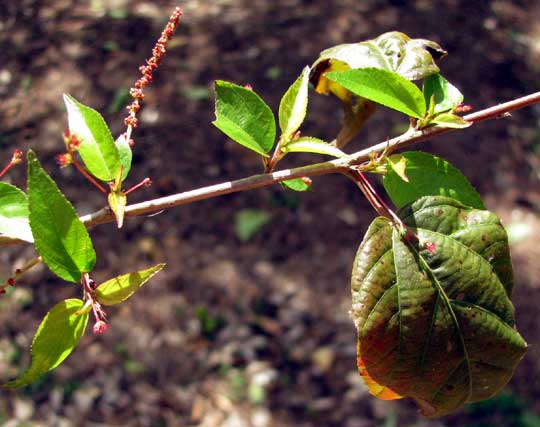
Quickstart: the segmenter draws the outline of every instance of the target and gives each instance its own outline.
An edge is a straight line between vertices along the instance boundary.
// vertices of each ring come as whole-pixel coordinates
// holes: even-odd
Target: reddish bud
[[[253,88],[251,84],[246,84],[243,86],[245,89],[252,90],[253,90]]]
[[[461,104],[457,106],[455,110],[456,113],[465,113],[470,111],[473,109],[472,106],[464,104]]]
[[[23,153],[21,150],[17,149],[15,149],[13,153],[12,159],[11,162],[13,164],[18,164],[22,162]]]
[[[63,153],[65,154],[59,154],[55,156],[55,159],[58,165],[62,168],[69,166],[73,161],[71,154],[67,153]]]
[[[20,272],[22,272],[20,268],[18,268],[15,270],[15,274],[18,275],[22,273]]]
[[[308,177],[301,177],[302,183],[303,181],[306,185],[311,186],[312,184],[312,179]]]
[[[425,245],[425,247],[428,251],[432,253],[435,252],[436,247],[435,243],[431,242],[427,242]]]
[[[14,286],[15,282],[15,279],[12,277],[11,277],[7,279],[7,284],[10,286]]]
[[[0,294],[5,294],[6,292],[7,291],[3,288],[0,288]]]
[[[93,332],[95,335],[99,335],[107,331],[108,327],[109,327],[107,323],[105,322],[106,321],[100,320],[96,322],[93,327]]]
[[[133,139],[130,139],[128,142],[129,147],[132,147],[130,148],[134,147],[135,143]]]

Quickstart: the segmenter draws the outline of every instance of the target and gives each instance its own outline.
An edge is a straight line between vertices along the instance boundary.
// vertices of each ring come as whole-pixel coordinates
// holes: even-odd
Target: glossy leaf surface
[[[486,399],[497,393],[510,379],[527,346],[515,328],[513,307],[508,297],[511,280],[511,268],[505,231],[495,215],[486,211],[469,209],[449,197],[423,197],[399,213],[409,228],[407,235],[394,228],[385,217],[376,218],[369,228],[355,258],[351,282],[353,303],[352,314],[358,333],[358,367],[371,393],[382,399],[414,398],[425,416],[436,417],[452,412],[466,403]]]
[[[68,119],[70,132],[76,135],[81,142],[79,149],[79,153],[86,167],[94,176],[103,181],[111,181],[115,179],[119,172],[121,164],[119,154],[110,131],[103,117],[95,110],[82,104],[70,96],[65,94],[64,99],[68,114]]]
[[[18,188],[12,185],[0,181],[0,234],[4,237],[23,240],[29,242],[33,242],[33,238],[28,219],[28,203],[26,194]]]
[[[405,158],[405,170],[396,172],[390,163],[383,182],[385,189],[395,205],[399,208],[423,196],[432,195],[439,195],[448,196],[458,200],[464,204],[476,208],[483,209],[484,206],[480,196],[462,173],[448,162],[438,157],[427,153],[416,151],[411,151],[396,155],[392,155],[393,163],[397,163]],[[404,173],[409,182],[404,182],[400,175]]]
[[[96,256],[91,240],[85,227],[78,217],[74,208],[61,192],[52,179],[46,174],[33,151],[29,151],[27,156],[28,164],[28,180],[29,222],[33,235],[36,249],[49,269],[64,280],[78,282],[81,278],[81,273],[91,271],[95,263]]]
[[[324,141],[317,138],[311,137],[301,137],[283,146],[282,150],[285,152],[304,152],[322,154],[329,155],[337,158],[346,156],[346,154],[338,148]]]
[[[413,83],[394,72],[376,68],[363,68],[339,72],[331,72],[324,75],[329,79],[339,84],[354,94],[396,110],[413,117],[419,118],[423,117],[426,111],[426,106],[423,94],[417,86]]]
[[[299,128],[305,119],[308,102],[308,92],[310,67],[305,67],[302,73],[284,95],[281,100],[279,108],[279,122],[282,133],[285,140],[289,140]]]
[[[429,105],[432,97],[434,104],[432,113],[439,113],[455,109],[461,102],[462,104],[464,98],[462,94],[458,89],[439,74],[434,74],[429,76],[424,80],[423,87],[423,91],[426,104]]]
[[[244,87],[223,81],[215,81],[216,101],[216,120],[211,123],[236,142],[264,156],[271,150],[275,142],[276,130],[275,119],[269,106],[253,91]]]
[[[68,299],[54,306],[47,314],[42,321],[35,335],[32,343],[31,352],[32,357],[30,367],[18,378],[5,385],[10,388],[18,388],[29,384],[45,373],[52,370],[65,360],[77,345],[85,330],[89,316],[88,313],[76,314],[83,306],[83,301],[78,299]]]
[[[147,269],[118,276],[99,285],[96,289],[96,296],[99,302],[104,305],[115,305],[127,299],[131,296],[141,287],[145,284],[156,274],[164,268],[165,264],[161,263]]]

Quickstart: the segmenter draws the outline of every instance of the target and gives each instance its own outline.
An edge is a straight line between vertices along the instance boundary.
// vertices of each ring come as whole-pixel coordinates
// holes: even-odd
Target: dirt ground
[[[108,310],[111,327],[102,337],[87,333],[74,353],[58,369],[26,389],[0,394],[0,422],[2,426],[275,427],[440,427],[528,427],[540,425],[540,323],[538,313],[540,298],[540,183],[540,107],[516,111],[511,118],[491,121],[417,146],[445,158],[463,171],[509,228],[516,279],[514,298],[518,328],[531,347],[502,396],[482,405],[474,405],[439,420],[423,420],[411,402],[383,402],[370,397],[357,373],[355,359],[356,332],[348,316],[350,302],[349,279],[353,256],[374,213],[352,184],[338,175],[314,178],[313,191],[301,194],[286,192],[279,186],[222,197],[173,209],[153,217],[128,219],[120,232],[111,223],[91,230],[99,258],[94,275],[96,281],[162,261],[168,264],[163,273],[125,304]],[[185,13],[167,56],[146,93],[140,128],[136,130],[132,184],[149,175],[155,184],[129,198],[134,202],[259,173],[262,167],[257,157],[228,141],[210,122],[214,119],[212,84],[216,78],[250,85],[277,111],[281,95],[307,64],[311,64],[322,49],[341,43],[364,40],[393,29],[439,42],[450,54],[440,65],[444,75],[464,92],[467,103],[478,109],[540,90],[540,3],[536,1],[314,0],[205,0],[165,1],[91,0],[5,0],[0,3],[0,153],[3,165],[14,147],[34,150],[82,215],[100,209],[106,201],[73,170],[57,168],[53,157],[62,150],[61,134],[67,124],[61,97],[64,91],[102,112],[116,136],[122,131],[127,92],[173,8],[180,3]],[[12,379],[29,361],[29,345],[39,321],[55,302],[81,293],[78,287],[64,283],[42,267],[29,274],[14,292],[0,300],[0,380]],[[304,133],[330,139],[339,128],[340,108],[335,100],[312,93]],[[354,151],[395,135],[403,126],[403,119],[388,112],[379,112],[348,150]],[[240,242],[234,229],[235,215],[243,209],[261,209],[271,214],[271,221],[246,242]],[[1,251],[0,278],[35,255],[32,248],[19,247]],[[286,167],[320,161],[317,155],[291,155],[280,166]],[[25,188],[23,167],[11,172],[7,180]]]

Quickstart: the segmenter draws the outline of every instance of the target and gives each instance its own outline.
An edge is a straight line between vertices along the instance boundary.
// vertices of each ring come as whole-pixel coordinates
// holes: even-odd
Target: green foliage
[[[287,142],[300,127],[304,120],[306,115],[308,103],[308,92],[310,68],[305,66],[301,75],[293,84],[282,97],[279,108],[279,121],[283,139]]]
[[[85,165],[94,176],[103,181],[112,181],[116,179],[120,169],[121,165],[120,157],[109,128],[101,115],[95,110],[80,103],[72,97],[65,94],[64,99],[68,114],[69,128],[71,133],[75,134],[81,142],[79,152]]]
[[[249,209],[245,209],[238,212],[235,218],[235,231],[238,238],[242,241],[247,241],[251,239],[265,224],[269,222],[271,218],[271,214],[263,210]]]
[[[492,232],[482,227],[484,219],[488,226],[502,228],[501,223],[493,224],[493,214],[454,206],[454,201],[445,197],[425,197],[406,207],[400,215],[408,229],[401,230],[382,217],[375,219],[369,228],[356,256],[352,274],[353,318],[358,331],[358,359],[359,369],[371,393],[384,399],[411,397],[416,400],[423,414],[428,417],[443,416],[467,403],[485,399],[495,395],[509,380],[528,347],[514,327],[514,311],[504,284],[507,277],[501,277],[492,265],[506,264],[502,271],[511,269],[506,238],[502,243],[504,247],[502,259],[497,252],[488,254]],[[425,214],[426,205],[434,212]],[[456,217],[456,210],[466,217]]]
[[[383,183],[386,191],[395,205],[399,208],[423,196],[430,195],[442,195],[451,197],[470,207],[483,209],[484,205],[479,195],[462,173],[448,162],[430,154],[418,151],[412,151],[392,156],[393,162],[389,162]],[[404,158],[405,166],[404,174],[408,179],[407,183],[399,176],[404,172],[395,170],[392,166]]]
[[[302,137],[288,143],[282,147],[283,152],[287,153],[290,152],[302,152],[322,154],[327,155],[338,158],[346,156],[346,154],[338,148],[324,141],[317,138],[311,137]]]
[[[433,97],[433,108],[430,109],[432,113],[440,113],[453,110],[460,104],[462,103],[464,98],[461,92],[453,85],[449,82],[440,74],[434,74],[425,78],[423,85],[423,91],[426,105],[430,105],[430,104]]]
[[[281,182],[282,185],[287,188],[294,191],[301,192],[309,191],[311,189],[311,185],[310,185],[300,178],[294,178],[296,179],[286,180]]]
[[[33,238],[28,219],[28,203],[26,194],[15,186],[0,181],[0,232],[2,236],[14,239],[20,239],[29,242],[33,242]]]
[[[161,263],[147,269],[118,276],[99,285],[96,289],[96,297],[99,302],[104,305],[114,305],[124,301],[130,297],[156,274],[164,268],[165,264]]]
[[[215,316],[211,314],[209,310],[206,306],[200,305],[195,310],[195,315],[199,322],[201,330],[201,334],[209,340],[213,340],[217,334],[226,324],[226,320],[223,316],[219,314]]]
[[[36,249],[51,271],[63,279],[72,282],[78,282],[81,278],[81,273],[90,272],[95,264],[96,256],[91,240],[84,225],[79,219],[72,205],[65,197],[51,178],[46,174],[33,151],[29,151],[27,156],[28,168],[29,221],[35,243]]]
[[[132,151],[128,141],[125,138],[123,134],[115,140],[115,145],[118,152],[119,158],[120,163],[122,168],[121,181],[124,181],[128,175],[130,171],[132,162]]]
[[[44,318],[39,327],[34,337],[31,350],[32,358],[30,367],[21,376],[5,385],[10,388],[18,388],[29,384],[45,373],[50,371],[57,367],[72,351],[77,345],[85,330],[88,319],[88,313],[76,313],[83,307],[83,301],[78,299],[68,299],[54,306]]]
[[[324,74],[327,78],[339,84],[354,94],[373,101],[391,108],[413,117],[419,118],[423,117],[426,112],[426,105],[423,94],[417,86],[397,73],[377,68],[363,68],[337,72],[332,72]]]
[[[238,143],[266,157],[274,145],[276,134],[276,128],[274,116],[270,108],[257,94],[250,89],[223,81],[215,81],[216,101],[216,120],[212,123],[225,134]]]

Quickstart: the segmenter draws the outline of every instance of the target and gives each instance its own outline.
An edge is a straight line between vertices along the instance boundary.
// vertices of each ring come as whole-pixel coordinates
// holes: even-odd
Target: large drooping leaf
[[[83,306],[83,301],[79,299],[68,299],[57,304],[49,311],[42,321],[34,337],[31,348],[31,353],[32,357],[30,366],[21,376],[5,385],[10,388],[18,388],[29,384],[45,373],[50,371],[57,367],[72,351],[77,345],[85,330],[89,316],[88,312],[76,314]]]
[[[445,51],[435,42],[422,39],[412,39],[405,34],[398,32],[388,32],[374,39],[358,43],[344,44],[333,47],[321,52],[320,56],[312,67],[312,75],[311,80],[319,93],[329,93],[328,82],[323,73],[331,71],[342,71],[346,69],[367,68],[376,68],[394,72],[409,80],[418,80],[440,71],[434,60],[446,55]]]
[[[385,189],[395,205],[399,208],[423,196],[432,195],[442,195],[451,197],[460,201],[466,205],[480,209],[485,208],[480,196],[461,172],[445,160],[430,154],[418,151],[411,151],[391,156],[393,160],[389,165],[383,181]],[[401,176],[404,171],[397,171],[393,169],[392,164],[401,164],[402,159],[405,159],[405,166],[404,175],[409,179],[406,183]]]
[[[275,142],[276,128],[274,116],[270,108],[253,90],[227,82],[219,80],[215,82],[216,102],[215,110],[216,120],[211,123],[236,142],[264,156],[271,150]]]
[[[165,266],[165,264],[161,263],[147,269],[134,272],[115,277],[99,285],[96,289],[96,297],[101,304],[106,305],[115,305],[127,299],[131,296],[141,287],[147,282]]]
[[[512,275],[506,234],[497,217],[490,212],[471,209],[448,197],[434,196],[423,198],[404,208],[400,214],[408,228],[406,233],[393,226],[387,218],[379,217],[372,222],[357,253],[352,274],[352,314],[358,333],[358,367],[371,393],[382,399],[414,398],[425,416],[438,417],[453,411],[467,403],[489,398],[498,392],[510,379],[527,346],[515,328],[513,307],[508,296],[511,290]]]
[[[29,242],[33,242],[33,238],[28,219],[28,203],[26,195],[22,190],[12,185],[0,181],[0,234],[4,237],[23,240]]]
[[[119,172],[121,165],[119,153],[107,124],[101,115],[93,109],[82,104],[69,95],[64,94],[64,100],[68,114],[68,119],[70,132],[76,135],[81,142],[79,149],[80,155],[85,165],[94,176],[103,181],[111,181],[115,180]]]
[[[281,100],[279,108],[279,122],[283,137],[286,141],[290,139],[299,128],[305,119],[308,102],[308,92],[310,68],[305,66],[302,73],[284,95]]]
[[[96,256],[91,240],[87,231],[70,202],[63,195],[53,180],[46,174],[33,151],[29,151],[27,156],[28,172],[29,221],[34,239],[36,249],[52,272],[67,281],[78,282],[81,278],[81,273],[90,272],[95,264]]]
[[[337,72],[330,72],[325,74],[326,78],[337,83],[355,95],[362,97],[396,110],[413,117],[419,118],[423,117],[426,111],[426,105],[423,94],[417,86],[405,78],[394,72],[376,68],[363,68]]]

